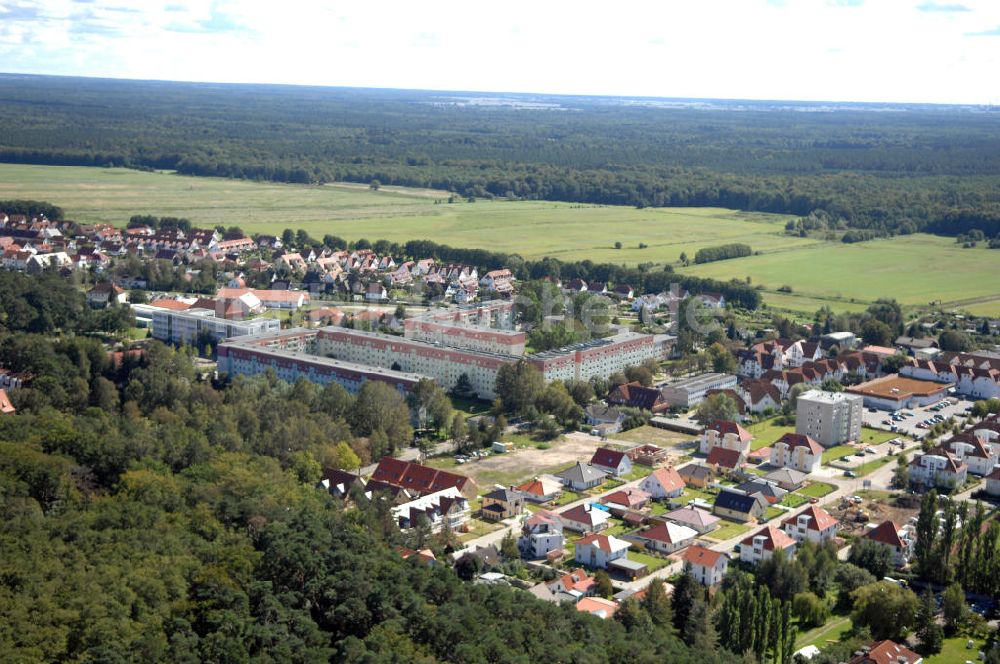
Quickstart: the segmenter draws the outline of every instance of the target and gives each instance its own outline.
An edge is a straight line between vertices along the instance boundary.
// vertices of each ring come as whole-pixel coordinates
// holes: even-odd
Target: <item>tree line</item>
[[[752,249],[749,245],[742,243],[731,243],[719,246],[702,248],[696,252],[694,262],[699,264],[729,259],[749,256],[753,253]]]

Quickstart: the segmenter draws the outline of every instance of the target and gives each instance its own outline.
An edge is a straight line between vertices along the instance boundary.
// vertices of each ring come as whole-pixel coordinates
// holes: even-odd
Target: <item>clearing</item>
[[[504,486],[515,485],[539,475],[558,472],[579,461],[588,461],[597,447],[601,444],[599,439],[579,432],[571,432],[559,439],[551,441],[549,449],[541,449],[530,447],[522,448],[506,454],[492,454],[485,459],[473,461],[460,465],[451,457],[439,457],[426,460],[427,465],[451,471],[469,477],[475,481],[482,493],[490,490],[495,483]]]

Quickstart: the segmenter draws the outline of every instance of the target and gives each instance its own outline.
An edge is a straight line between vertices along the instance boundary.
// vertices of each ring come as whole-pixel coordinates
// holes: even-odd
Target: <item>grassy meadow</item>
[[[118,169],[0,164],[0,199],[16,198],[46,200],[62,207],[68,218],[83,222],[105,222],[123,226],[132,214],[187,217],[197,225],[238,225],[246,231],[279,234],[284,228],[305,229],[317,239],[330,232],[350,240],[361,238],[403,241],[422,237],[446,244],[515,252],[529,259],[551,256],[567,260],[587,259],[627,264],[676,262],[682,251],[693,257],[698,248],[736,242],[748,243],[760,255],[683,268],[686,273],[723,279],[750,277],[752,283],[764,286],[765,302],[772,308],[809,314],[825,304],[838,311],[859,310],[878,297],[891,296],[908,305],[925,305],[936,300],[980,314],[1000,314],[1000,283],[992,276],[1000,273],[1000,250],[962,249],[946,238],[918,235],[850,245],[786,236],[783,231],[788,217],[711,208],[644,209],[535,201],[487,201],[447,203],[447,192],[388,187],[372,192],[365,185],[339,184],[312,186],[192,177]],[[791,285],[793,293],[777,292],[782,285]]]

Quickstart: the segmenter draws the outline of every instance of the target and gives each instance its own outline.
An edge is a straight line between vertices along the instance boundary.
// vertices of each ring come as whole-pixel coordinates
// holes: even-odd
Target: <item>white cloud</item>
[[[447,0],[433,2],[336,0],[320,3],[297,0],[181,0],[168,4],[122,0],[0,0],[0,70],[21,72],[193,80],[298,83],[331,85],[659,96],[878,101],[1000,102],[999,93],[988,85],[1000,63],[996,40],[969,36],[992,34],[1000,23],[1000,4],[989,0],[934,2],[911,0],[689,0],[669,2],[632,0],[621,3],[511,0],[502,4]]]

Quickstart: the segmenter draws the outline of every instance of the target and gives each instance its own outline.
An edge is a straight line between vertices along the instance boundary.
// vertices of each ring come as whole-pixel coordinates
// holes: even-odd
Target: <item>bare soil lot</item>
[[[538,475],[558,472],[579,461],[589,461],[595,449],[602,444],[600,439],[580,432],[573,432],[553,441],[548,449],[539,449],[532,447],[525,447],[506,454],[492,454],[486,459],[471,461],[459,466],[452,457],[429,459],[426,464],[439,468],[443,468],[472,478],[482,491],[487,491],[495,484],[506,486],[520,483]]]

